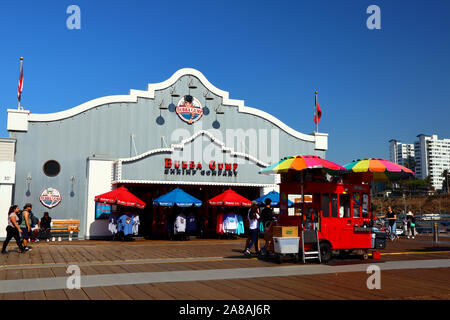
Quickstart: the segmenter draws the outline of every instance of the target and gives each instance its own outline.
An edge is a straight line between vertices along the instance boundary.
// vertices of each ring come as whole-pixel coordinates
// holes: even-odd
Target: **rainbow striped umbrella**
[[[379,181],[394,180],[403,179],[414,176],[414,172],[407,168],[398,164],[382,159],[370,158],[368,159],[359,159],[352,162],[344,166],[348,170],[352,172],[359,173],[366,173],[368,172],[373,173],[373,181]]]
[[[330,174],[335,174],[348,171],[347,169],[335,163],[321,158],[317,156],[309,155],[294,155],[296,156],[287,157],[282,159],[278,162],[262,170],[261,169],[261,173],[268,174],[279,174],[286,173],[291,170],[294,171],[299,171],[307,169],[323,169]]]

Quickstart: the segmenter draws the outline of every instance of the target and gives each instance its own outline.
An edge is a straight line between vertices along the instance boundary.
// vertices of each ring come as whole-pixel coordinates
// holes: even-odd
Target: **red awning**
[[[239,206],[243,206],[250,207],[252,202],[234,191],[230,189],[228,190],[227,190],[223,193],[209,200],[209,204],[212,205]]]
[[[135,207],[142,209],[147,205],[141,200],[134,195],[126,188],[122,186],[116,189],[106,193],[96,196],[94,200],[98,202],[113,204],[117,204],[126,206]]]

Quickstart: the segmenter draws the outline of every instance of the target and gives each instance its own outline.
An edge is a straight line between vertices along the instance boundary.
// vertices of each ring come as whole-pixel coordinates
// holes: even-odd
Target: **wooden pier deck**
[[[22,299],[53,300],[130,300],[152,299],[179,300],[286,300],[313,299],[338,300],[433,299],[448,300],[450,296],[450,245],[450,238],[443,238],[441,243],[433,244],[430,238],[420,236],[415,239],[404,239],[391,243],[382,252],[381,260],[361,260],[356,257],[332,260],[327,266],[311,263],[297,264],[287,259],[283,264],[244,257],[241,252],[245,240],[222,240],[198,239],[187,241],[165,241],[139,240],[131,242],[88,241],[33,243],[31,251],[24,254],[17,254],[14,242],[8,246],[9,254],[0,256],[0,300],[18,300]],[[79,265],[82,277],[103,276],[105,282],[100,285],[84,286],[79,289],[68,289],[62,286],[56,289],[36,288],[32,290],[2,290],[2,283],[13,286],[40,278],[42,283],[70,276],[66,272],[68,265]],[[368,276],[366,266],[376,264],[390,267],[381,271],[381,289],[369,290],[366,284]],[[128,273],[136,282],[115,284],[116,279]],[[442,263],[429,268],[424,263],[435,261]],[[229,278],[223,279],[222,274],[229,274]],[[167,280],[159,282],[158,275]]]

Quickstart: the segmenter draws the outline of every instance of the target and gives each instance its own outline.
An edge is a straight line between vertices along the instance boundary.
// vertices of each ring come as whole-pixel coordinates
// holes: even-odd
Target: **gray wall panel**
[[[179,98],[170,98],[169,88],[155,92],[155,99],[139,98],[137,103],[114,103],[102,105],[65,119],[47,122],[31,122],[28,132],[11,132],[11,137],[17,139],[16,152],[17,170],[14,203],[22,206],[27,202],[34,203],[33,211],[41,218],[43,211],[49,211],[51,216],[58,218],[81,218],[81,237],[85,234],[85,224],[87,185],[86,172],[87,158],[93,155],[105,155],[113,159],[126,158],[136,155],[129,136],[134,133],[137,152],[141,154],[150,150],[163,147],[160,140],[163,135],[168,145],[180,142],[171,140],[171,136],[175,129],[183,128],[194,134],[194,130],[200,126],[205,130],[210,130],[216,118],[215,108],[223,99],[217,96],[214,101],[205,103],[211,112],[194,125],[190,125],[182,121],[174,111],[160,110],[156,104],[163,98],[166,104],[177,103]],[[266,129],[268,134],[267,145],[271,148],[270,129],[279,129],[279,156],[298,154],[313,154],[324,157],[326,152],[314,150],[314,143],[300,140],[287,133],[265,119],[258,116],[239,112],[237,106],[222,106],[225,114],[216,116],[219,121],[224,143],[226,143],[226,129]],[[174,176],[164,176],[164,159],[168,155],[159,155],[129,164],[124,164],[122,179],[151,180],[173,180]],[[188,181],[229,181],[243,183],[272,183],[273,177],[256,174],[261,167],[249,163],[240,165],[238,177],[229,179],[222,177],[209,180],[205,177],[182,176]],[[39,201],[40,194],[46,187],[54,187],[60,191],[63,201],[53,209],[46,209]],[[46,177],[41,168],[47,160],[57,160],[61,165],[61,173],[56,177]],[[187,85],[188,77],[183,75],[176,84],[177,91],[183,95],[188,93]],[[191,90],[191,94],[199,99],[204,107],[205,101],[202,95],[207,89],[197,81],[200,88]],[[161,115],[164,119],[164,125],[158,125],[155,120]],[[32,176],[29,191],[26,181],[28,173]],[[73,187],[69,178],[75,176]],[[247,146],[249,153],[251,148]]]

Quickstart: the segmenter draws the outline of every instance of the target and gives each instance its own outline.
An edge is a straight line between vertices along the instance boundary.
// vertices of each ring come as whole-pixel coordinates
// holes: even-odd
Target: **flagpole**
[[[21,104],[21,90],[22,88],[19,89],[20,91],[18,95],[18,110],[21,110],[22,109]],[[23,66],[23,57],[20,57],[20,67],[21,73],[19,77],[19,85],[21,80],[20,78],[22,74]]]
[[[317,106],[317,96],[318,92],[316,90],[315,92],[315,104],[314,102],[315,111],[316,127],[316,133],[318,133],[318,121]]]

